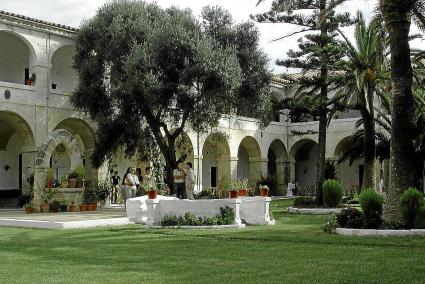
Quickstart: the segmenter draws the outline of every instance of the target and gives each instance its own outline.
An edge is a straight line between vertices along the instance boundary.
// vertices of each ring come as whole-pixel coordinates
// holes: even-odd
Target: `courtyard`
[[[17,228],[0,228],[0,278],[2,283],[180,283],[199,283],[202,275],[202,283],[369,283],[422,283],[425,275],[425,239],[420,237],[402,238],[359,238],[325,234],[321,228],[326,216],[289,215],[286,208],[292,205],[292,200],[272,201],[271,208],[273,216],[277,221],[275,226],[249,226],[245,229],[215,230],[173,230],[169,229],[149,230],[141,229],[140,225],[133,225],[92,229],[58,230],[25,229]]]

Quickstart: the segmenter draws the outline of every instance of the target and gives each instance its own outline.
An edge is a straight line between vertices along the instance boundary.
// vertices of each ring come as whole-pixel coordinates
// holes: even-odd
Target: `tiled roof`
[[[64,25],[53,23],[25,16],[17,14],[4,11],[0,10],[0,16],[3,15],[12,17],[20,19],[27,21],[50,26],[57,28],[64,29],[72,32],[76,32],[79,30],[76,28]]]

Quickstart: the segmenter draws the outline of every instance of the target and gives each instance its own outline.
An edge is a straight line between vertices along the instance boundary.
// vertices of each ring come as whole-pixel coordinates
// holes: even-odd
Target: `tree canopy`
[[[270,101],[268,87],[270,75],[267,69],[267,59],[258,47],[258,31],[248,24],[234,25],[230,17],[224,24],[221,19],[229,13],[217,8],[206,8],[203,14],[205,18],[203,22],[197,20],[189,10],[182,10],[175,8],[162,9],[155,4],[148,4],[142,1],[122,1],[105,4],[94,17],[83,24],[77,36],[76,45],[75,65],[79,78],[79,83],[72,97],[72,102],[76,108],[88,112],[98,125],[93,165],[98,166],[115,150],[124,145],[128,154],[158,145],[168,167],[169,179],[178,159],[183,161],[184,157],[176,158],[175,149],[176,141],[188,126],[201,133],[217,126],[222,115],[243,112],[249,104],[252,114],[266,123],[267,118],[259,116],[268,108]],[[227,43],[219,40],[231,35]],[[222,29],[215,30],[215,25],[221,25]],[[245,101],[244,96],[251,98]]]

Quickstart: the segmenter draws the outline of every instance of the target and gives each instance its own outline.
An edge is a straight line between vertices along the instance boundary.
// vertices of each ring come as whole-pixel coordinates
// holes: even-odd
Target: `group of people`
[[[124,202],[128,199],[144,195],[143,182],[147,183],[152,182],[153,177],[152,175],[152,167],[146,167],[144,175],[141,168],[129,167],[121,180],[118,171],[114,171],[111,181],[112,186],[111,195],[111,204],[118,204],[118,197],[121,196],[121,198]],[[174,196],[180,199],[194,199],[193,193],[196,180],[196,175],[191,162],[187,162],[183,167],[183,163],[179,162],[176,169],[173,170],[174,186],[170,191],[170,195]]]
[[[118,196],[121,196],[122,200],[124,200],[138,196],[140,196],[144,194],[142,186],[142,182],[150,182],[152,179],[152,167],[145,167],[145,173],[146,174],[142,175],[142,169],[140,168],[129,167],[121,180],[121,178],[118,174],[118,171],[114,171],[114,173],[111,179],[112,188],[111,197],[111,203],[114,204],[118,203]]]

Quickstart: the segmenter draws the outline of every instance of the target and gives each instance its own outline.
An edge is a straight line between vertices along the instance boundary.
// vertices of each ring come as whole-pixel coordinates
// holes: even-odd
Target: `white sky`
[[[83,19],[92,17],[100,6],[109,1],[107,0],[0,0],[0,10],[2,10],[69,26],[78,27]],[[257,0],[160,0],[154,1],[150,0],[149,2],[156,2],[163,7],[168,7],[172,5],[178,6],[182,8],[191,8],[197,16],[205,5],[219,5],[230,11],[236,22],[246,21],[249,20],[249,15],[267,11],[272,1],[268,0],[263,4],[256,7]],[[261,33],[261,44],[263,49],[268,55],[270,59],[270,68],[276,73],[287,71],[283,68],[276,67],[274,63],[276,59],[285,57],[288,50],[296,48],[299,35],[276,42],[270,42],[274,39],[297,30],[294,26],[286,24],[257,24]],[[349,0],[339,9],[355,14],[357,10],[361,10],[368,18],[376,7],[377,0]],[[416,41],[415,47],[425,46],[424,41]],[[351,38],[353,28],[349,28],[345,30]]]

